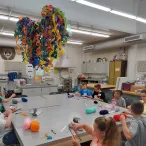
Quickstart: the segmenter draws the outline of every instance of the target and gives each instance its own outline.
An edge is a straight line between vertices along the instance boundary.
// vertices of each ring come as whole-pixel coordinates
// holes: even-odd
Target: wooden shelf
[[[99,84],[101,85],[101,89],[110,89],[115,88],[115,85],[105,84]],[[87,87],[90,88],[94,88],[94,85],[97,85],[95,84],[87,84]]]
[[[128,91],[122,90],[123,94],[133,95],[136,96],[140,96],[140,93],[132,92],[133,91]],[[115,89],[111,89],[109,90],[115,91]]]

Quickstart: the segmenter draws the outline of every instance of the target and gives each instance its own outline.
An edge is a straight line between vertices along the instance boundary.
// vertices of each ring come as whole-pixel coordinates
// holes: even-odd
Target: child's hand
[[[80,96],[80,93],[76,92],[75,94],[76,96]]]
[[[14,93],[10,96],[13,98],[17,95]]]
[[[127,115],[131,115],[131,112],[127,111],[124,111],[126,112],[122,112]]]
[[[131,106],[127,106],[127,109],[130,110]]]
[[[4,112],[4,114],[7,118],[10,114],[12,114],[12,110],[8,109]]]
[[[125,116],[123,115],[121,115],[120,118],[121,124],[124,120],[125,122]]]
[[[72,137],[72,142],[74,146],[80,146],[80,144],[78,140],[74,134]]]
[[[76,132],[77,130],[82,129],[83,125],[82,127],[82,124],[72,124],[70,125],[72,129]]]
[[[16,108],[13,108],[11,109],[12,113],[16,112]]]

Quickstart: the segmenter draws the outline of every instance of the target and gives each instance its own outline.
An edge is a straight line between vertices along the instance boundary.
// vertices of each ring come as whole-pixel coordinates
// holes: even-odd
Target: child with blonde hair
[[[95,119],[93,126],[93,128],[88,125],[84,124],[72,124],[72,128],[75,132],[80,129],[84,129],[87,133],[93,136],[93,139],[90,145],[91,146],[120,146],[121,142],[120,131],[119,133],[118,128],[116,124],[116,123],[113,118],[109,117],[110,118],[101,117],[99,117]],[[77,139],[73,136],[72,138],[72,142],[74,145],[75,146],[80,146],[80,144]]]

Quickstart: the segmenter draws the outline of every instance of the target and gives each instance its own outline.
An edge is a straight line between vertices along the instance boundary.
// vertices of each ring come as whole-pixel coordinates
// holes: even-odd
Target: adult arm
[[[12,111],[10,110],[5,111],[7,112],[7,117],[6,121],[5,128],[7,128],[11,127],[12,117]],[[5,114],[6,114],[6,113],[5,112]]]

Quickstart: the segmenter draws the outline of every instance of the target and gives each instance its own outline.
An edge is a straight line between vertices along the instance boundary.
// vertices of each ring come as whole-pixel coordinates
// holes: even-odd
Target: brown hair
[[[117,93],[121,96],[122,94],[123,96],[123,92],[120,90],[115,90],[114,93],[116,92]]]
[[[144,104],[140,101],[134,101],[131,106],[131,110],[134,114],[139,115],[141,115],[143,113],[144,109]]]
[[[146,94],[146,90],[144,89],[140,92]]]
[[[101,89],[101,85],[99,84],[97,84],[93,86],[96,87],[94,88]]]
[[[105,132],[105,136],[103,140],[103,145],[112,146],[120,146],[121,142],[120,132],[118,130],[118,125],[117,127],[116,123],[112,117],[107,118],[103,117],[99,117],[95,119],[95,123],[100,131],[103,132]]]
[[[86,83],[82,83],[82,86],[86,85],[87,87],[87,84]]]

